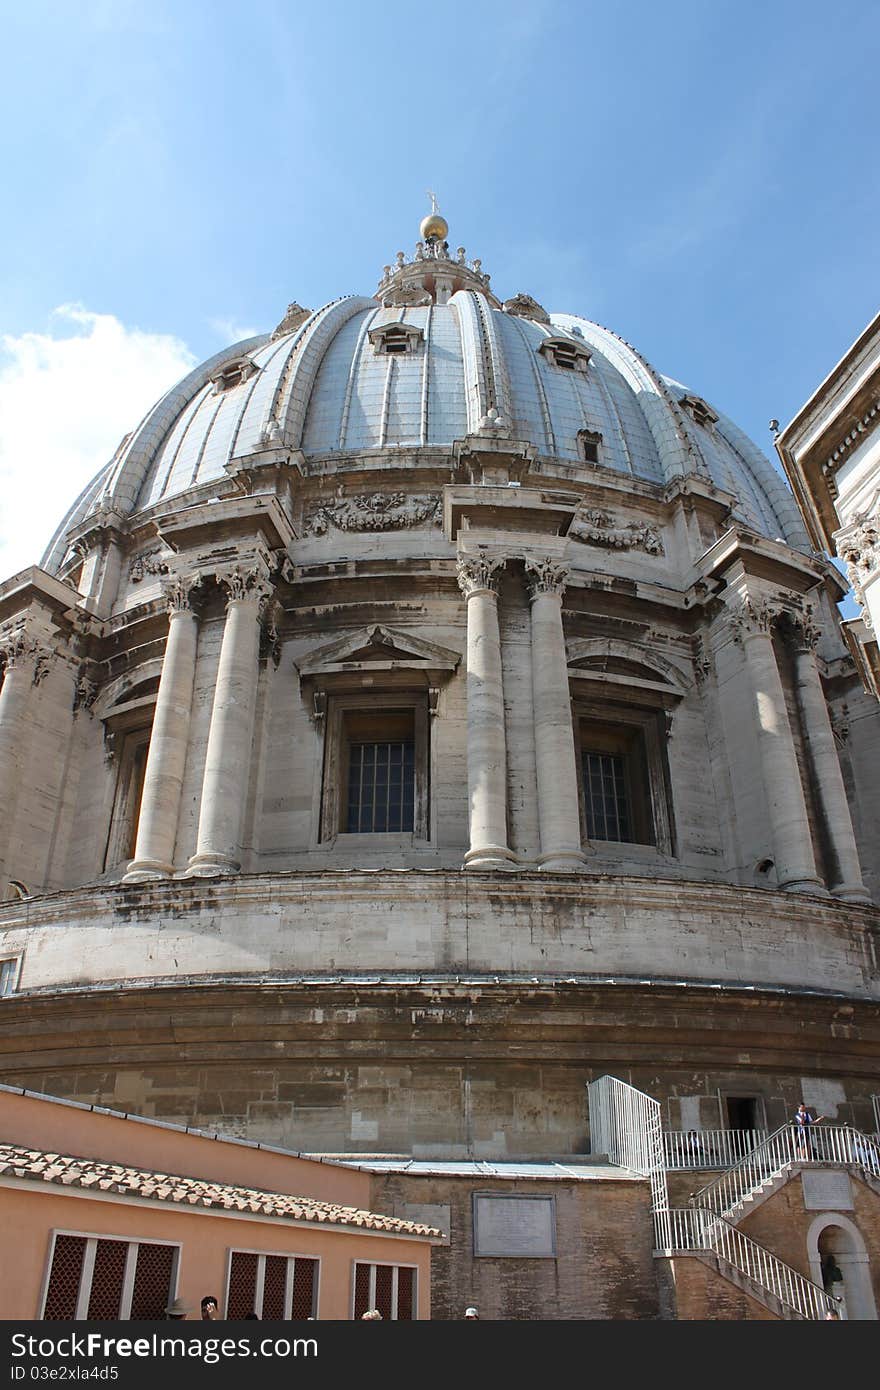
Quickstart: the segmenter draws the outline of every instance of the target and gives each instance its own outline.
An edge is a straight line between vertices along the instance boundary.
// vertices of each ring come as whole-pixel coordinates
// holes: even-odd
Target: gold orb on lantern
[[[438,212],[436,195],[430,191],[428,195],[431,200],[432,210],[420,223],[420,238],[425,241],[445,241],[449,230],[447,220]]]

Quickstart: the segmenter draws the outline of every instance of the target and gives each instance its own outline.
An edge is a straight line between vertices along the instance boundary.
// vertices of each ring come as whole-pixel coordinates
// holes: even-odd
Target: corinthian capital
[[[745,596],[738,605],[729,607],[728,620],[733,632],[734,640],[741,645],[747,637],[758,635],[769,635],[776,616],[775,611],[766,599],[752,599]]]
[[[880,516],[863,512],[856,515],[849,525],[836,533],[834,539],[838,556],[846,563],[848,575],[857,601],[865,610],[864,584],[880,570]],[[865,616],[870,625],[867,612]]]
[[[22,624],[0,635],[0,663],[7,672],[16,669],[30,668],[33,684],[37,687],[46,676],[52,662],[57,654],[41,633],[31,631],[26,623]]]
[[[199,574],[179,574],[161,582],[161,586],[167,609],[170,615],[190,610],[192,606],[193,590],[202,582]]]
[[[243,601],[253,603],[258,605],[272,594],[274,588],[267,568],[260,563],[249,566],[236,565],[216,573],[217,582],[226,590],[229,602]]]
[[[551,557],[526,558],[525,565],[529,590],[532,600],[540,594],[550,593],[562,595],[567,587],[571,573],[570,567]]]
[[[797,654],[815,650],[822,631],[815,621],[812,605],[806,605],[803,611],[797,614],[787,613],[780,623],[780,630],[787,643]]]
[[[457,576],[459,587],[467,598],[478,592],[488,590],[497,591],[496,573],[506,565],[506,557],[489,555],[481,553],[475,555],[459,556],[457,563]]]

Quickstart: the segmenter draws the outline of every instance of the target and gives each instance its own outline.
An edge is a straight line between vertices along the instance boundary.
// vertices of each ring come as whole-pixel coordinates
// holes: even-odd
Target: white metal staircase
[[[655,1213],[655,1245],[662,1254],[688,1254],[714,1257],[708,1261],[721,1274],[783,1319],[821,1320],[839,1301],[763,1246],[746,1235],[730,1221],[706,1209],[691,1207]]]
[[[880,1191],[880,1147],[867,1136],[849,1128],[818,1128],[808,1137],[788,1124],[770,1135],[690,1199],[689,1208],[669,1208],[659,1103],[620,1080],[606,1075],[588,1086],[592,1150],[607,1154],[610,1160],[644,1174],[651,1182],[656,1255],[692,1254],[703,1258],[728,1279],[760,1301],[779,1317],[818,1320],[837,1308],[838,1300],[741,1231],[735,1224],[755,1202],[788,1179],[795,1166],[813,1163],[856,1164]]]
[[[689,1206],[705,1209],[735,1223],[779,1187],[797,1170],[805,1166],[820,1165],[853,1166],[873,1186],[880,1190],[880,1146],[870,1137],[848,1126],[811,1126],[807,1133],[793,1125],[783,1125],[711,1182],[690,1197]]]

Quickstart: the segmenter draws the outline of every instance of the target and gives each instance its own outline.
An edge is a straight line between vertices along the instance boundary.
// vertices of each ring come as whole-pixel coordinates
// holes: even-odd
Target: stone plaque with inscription
[[[803,1171],[802,1180],[805,1207],[809,1210],[853,1210],[853,1201],[850,1177],[845,1171]]]
[[[554,1258],[556,1253],[555,1228],[555,1201],[553,1197],[474,1195],[474,1255],[480,1256],[535,1258]]]

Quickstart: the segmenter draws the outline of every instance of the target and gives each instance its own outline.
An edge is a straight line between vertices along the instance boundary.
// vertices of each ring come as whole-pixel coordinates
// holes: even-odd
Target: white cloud
[[[82,489],[110,458],[124,434],[132,430],[155,401],[195,365],[195,358],[179,338],[128,327],[112,314],[96,314],[79,305],[63,305],[54,312],[49,331],[0,336],[0,582],[24,567],[37,563],[59,522]]]
[[[257,327],[239,323],[236,319],[228,317],[216,317],[209,320],[209,325],[218,338],[223,348],[256,336],[264,331]]]

